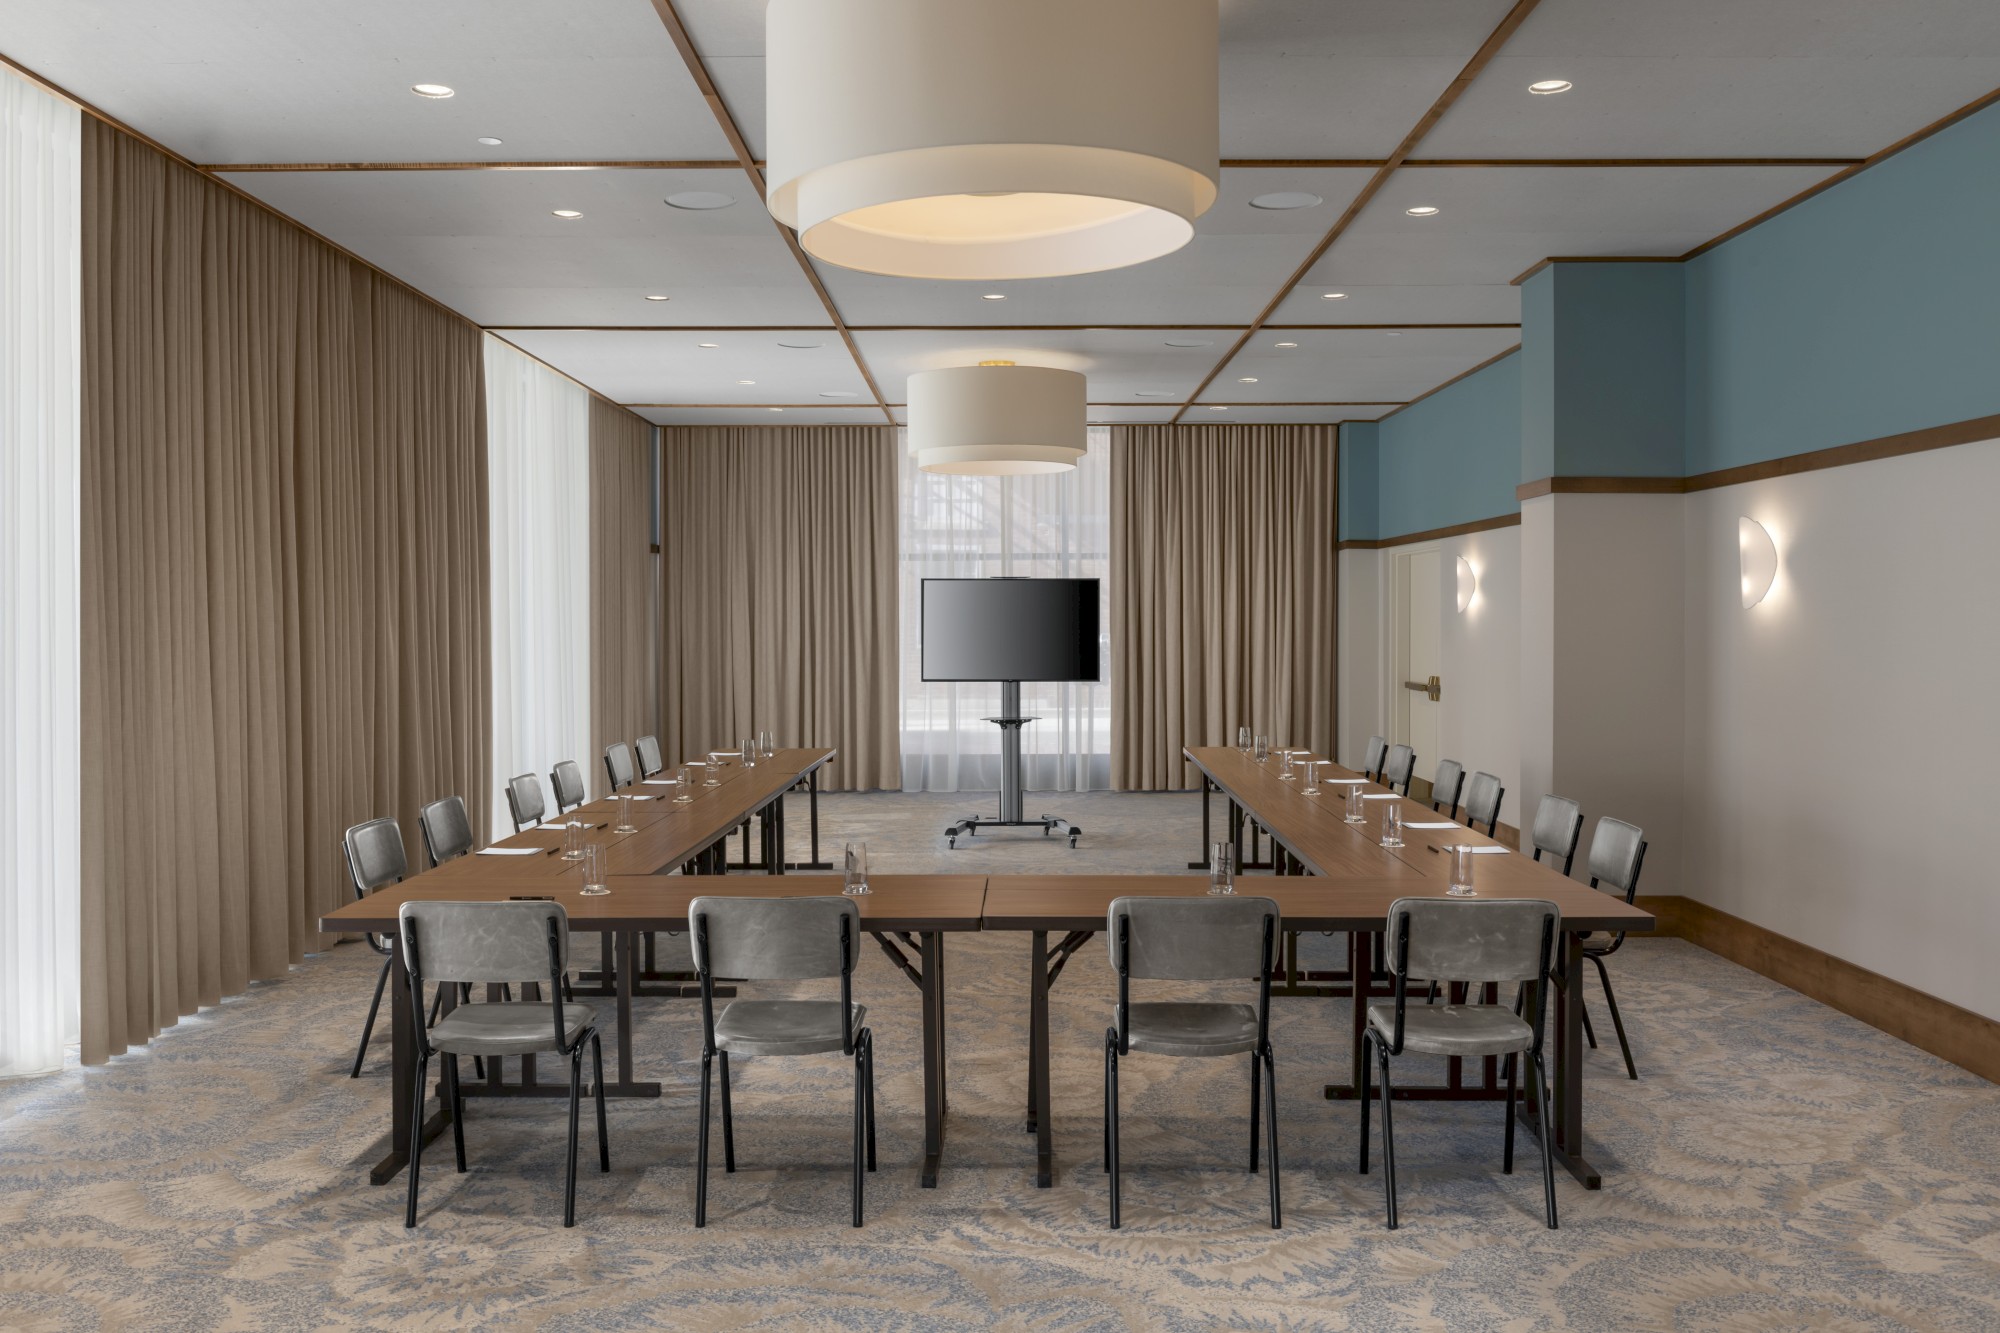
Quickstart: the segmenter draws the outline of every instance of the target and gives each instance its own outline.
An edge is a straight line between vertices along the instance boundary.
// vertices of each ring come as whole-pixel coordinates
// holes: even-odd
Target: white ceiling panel
[[[1086,375],[1091,403],[1142,405],[1150,397],[1177,406],[1192,394],[1220,354],[1237,336],[1234,331],[1028,330],[984,334],[974,331],[859,332],[855,339],[889,400],[904,401],[907,377],[921,371],[976,364],[982,360],[997,359],[1077,371]],[[1203,343],[1200,347],[1171,348],[1166,340]]]
[[[884,277],[821,264],[822,276],[848,323],[864,325],[1027,325],[1175,323],[1248,323],[1270,300],[1371,176],[1360,169],[1295,168],[1226,170],[1218,202],[1197,222],[1195,238],[1183,250],[1149,263],[1108,272],[1053,279],[1007,282],[936,282]],[[1250,199],[1272,192],[1305,192],[1324,199],[1318,206],[1280,211],[1252,207]],[[984,300],[987,292],[1006,296],[1005,301]]]
[[[637,331],[567,330],[505,330],[503,337],[610,398],[623,403],[709,403],[759,405],[815,405],[829,392],[872,403],[873,397],[836,332],[823,328],[773,332],[722,329]]]
[[[1129,406],[1093,404],[1088,410],[1088,422],[1092,425],[1163,425],[1171,422],[1180,404],[1171,404],[1160,406]]]
[[[9,0],[0,7],[0,42],[9,56],[198,162],[269,162],[727,158],[733,154],[658,19],[644,0],[349,0],[323,5],[247,0],[176,0],[169,5],[110,0]],[[409,92],[419,82],[444,84],[457,90],[449,100],[425,100]],[[502,138],[500,149],[476,145],[479,136]]]
[[[1221,413],[1202,407],[1192,408],[1182,420],[1183,425],[1255,425],[1294,424],[1307,425],[1336,424],[1343,421],[1373,420],[1396,409],[1397,403],[1331,406],[1236,405]]]
[[[777,411],[765,408],[700,409],[678,408],[636,408],[638,414],[657,425],[722,425],[756,427],[818,425],[839,425],[883,427],[888,424],[877,406],[871,403],[864,408],[787,408]]]
[[[1867,156],[2000,86],[2000,3],[1985,0],[1672,0],[1543,0],[1485,72],[1424,142],[1424,157]],[[1529,82],[1568,79],[1574,89],[1555,96],[1530,95]]]
[[[1273,313],[1271,324],[1426,324],[1503,323],[1518,324],[1520,317],[1519,290],[1502,281],[1486,285],[1406,283],[1380,286],[1355,283],[1301,285]],[[1326,299],[1329,292],[1345,293],[1339,301]]]
[[[1338,291],[1342,282],[1501,285],[1551,255],[1678,255],[1827,177],[1829,168],[1441,168],[1397,173],[1305,280]],[[1412,206],[1438,207],[1438,215],[1413,219],[1405,211]]]
[[[247,173],[228,178],[286,213],[483,324],[718,324],[825,325],[825,312],[741,171],[598,170],[594,171],[439,171]],[[666,196],[689,190],[732,192],[739,202],[710,212],[666,207]],[[577,209],[583,217],[567,221],[551,216],[554,209]],[[668,294],[669,302],[646,302],[647,294]]]
[[[1277,349],[1270,338],[1261,336],[1220,373],[1199,400],[1204,403],[1301,402],[1314,403],[1403,402],[1519,343],[1518,330],[1303,330],[1286,333],[1283,339],[1301,344],[1293,349]]]

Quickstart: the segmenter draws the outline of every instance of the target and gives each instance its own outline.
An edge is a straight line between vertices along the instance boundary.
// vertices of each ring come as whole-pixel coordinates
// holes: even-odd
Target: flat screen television
[[[1100,681],[1100,592],[1098,579],[974,579],[926,578],[921,583],[921,677],[927,681]]]

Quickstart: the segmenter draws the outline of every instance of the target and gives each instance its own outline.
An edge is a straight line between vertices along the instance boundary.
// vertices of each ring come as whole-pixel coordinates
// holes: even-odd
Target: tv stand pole
[[[1023,790],[1021,728],[1037,719],[1021,716],[1019,681],[1002,681],[1001,686],[1001,716],[984,719],[1001,727],[1001,783],[998,819],[974,816],[957,821],[946,829],[949,846],[955,848],[958,835],[975,836],[981,828],[1041,827],[1044,836],[1064,830],[1073,849],[1083,829],[1059,818],[1044,815],[1030,820],[1023,817]]]

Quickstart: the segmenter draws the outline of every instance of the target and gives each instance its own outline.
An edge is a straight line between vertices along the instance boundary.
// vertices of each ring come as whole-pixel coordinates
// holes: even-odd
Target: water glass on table
[[[1290,782],[1295,780],[1293,751],[1288,750],[1280,750],[1281,764],[1279,774],[1279,780]]]
[[[684,763],[677,770],[676,784],[677,792],[673,799],[675,803],[691,803],[694,798],[692,789],[695,781],[693,771],[694,765]]]
[[[1322,790],[1318,784],[1318,771],[1329,761],[1319,760],[1305,760],[1306,784],[1302,789],[1304,795],[1315,796],[1320,795]]]
[[[1461,897],[1476,896],[1474,885],[1474,866],[1478,859],[1471,844],[1456,844],[1449,847],[1449,886],[1446,892],[1448,896]]]
[[[1253,737],[1252,750],[1251,754],[1254,761],[1260,764],[1265,763],[1268,759],[1270,751],[1270,743],[1268,735],[1258,734]]]
[[[755,767],[758,747],[754,735],[744,737],[740,744],[741,763],[745,767]]]
[[[757,745],[760,756],[767,759],[774,757],[775,753],[775,747],[773,733],[768,730],[758,732]]]
[[[1247,726],[1238,727],[1237,738],[1237,748],[1246,756],[1251,752],[1253,741],[1251,728]]]
[[[638,831],[632,821],[632,796],[621,794],[618,798],[618,819],[613,831],[617,833],[632,833]]]
[[[720,786],[721,752],[708,752],[703,785],[708,786]]]
[[[1401,848],[1404,844],[1402,833],[1402,817],[1399,802],[1395,801],[1382,801],[1382,820],[1380,845],[1386,848]]]
[[[577,861],[583,859],[583,821],[579,815],[572,813],[565,819],[563,849],[560,858],[566,861]]]
[[[604,851],[600,844],[593,842],[585,846],[583,862],[583,886],[580,893],[584,896],[604,896],[610,893],[607,880]]]
[[[847,896],[865,895],[872,892],[868,882],[867,859],[867,846],[865,841],[849,841],[844,846],[844,882],[842,893]]]
[[[1347,802],[1344,822],[1351,824],[1362,824],[1366,822],[1366,805],[1362,784],[1357,783],[1347,786]]]
[[[1234,894],[1233,863],[1234,846],[1227,842],[1217,842],[1210,845],[1210,872],[1207,893],[1212,896],[1229,896]]]

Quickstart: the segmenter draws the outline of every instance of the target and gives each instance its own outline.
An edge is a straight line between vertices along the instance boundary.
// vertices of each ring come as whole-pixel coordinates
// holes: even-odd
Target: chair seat
[[[1253,1051],[1257,1048],[1258,1013],[1251,1005],[1232,1003],[1148,1002],[1128,1006],[1127,1031],[1130,1050],[1148,1053],[1192,1057],[1223,1056]]]
[[[457,1055],[504,1056],[557,1050],[551,1004],[545,1001],[508,1002],[460,1004],[430,1029],[430,1044],[440,1052]],[[588,1005],[564,1003],[565,1045],[573,1046],[581,1034],[595,1025],[595,1010]]]
[[[1405,1009],[1404,1052],[1463,1057],[1507,1054],[1529,1048],[1534,1041],[1530,1025],[1503,1005],[1431,1005],[1410,1002]],[[1382,1035],[1393,1037],[1396,1014],[1394,1002],[1369,1004],[1368,1023]]]
[[[720,1050],[740,1055],[802,1055],[842,1051],[843,1037],[839,1000],[737,1000],[729,1003],[715,1020],[716,1043]],[[851,1030],[858,1034],[865,1018],[866,1007],[857,1003],[852,1010]]]

